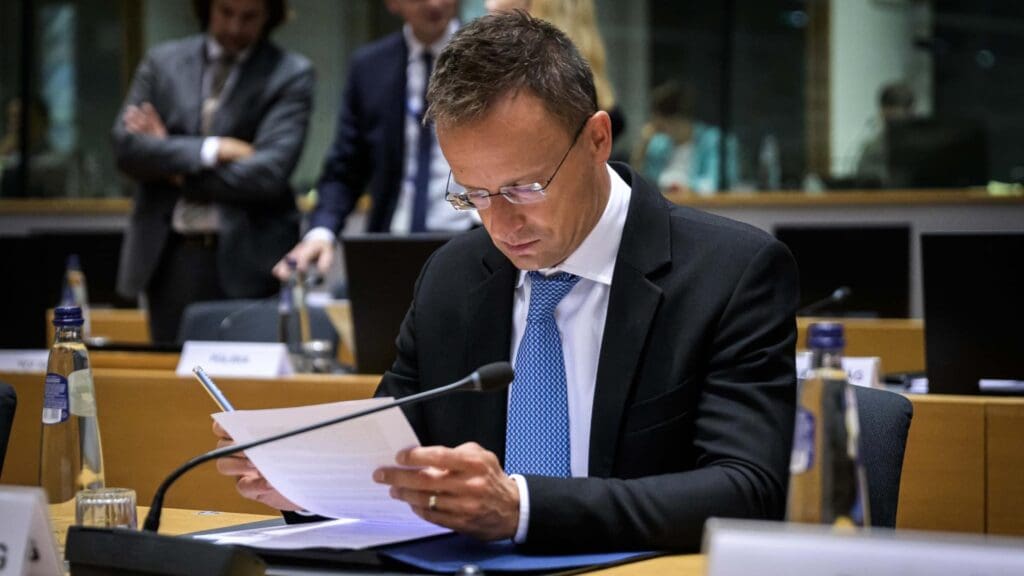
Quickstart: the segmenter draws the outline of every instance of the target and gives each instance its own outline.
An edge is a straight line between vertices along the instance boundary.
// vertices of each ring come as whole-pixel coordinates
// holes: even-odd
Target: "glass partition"
[[[1024,41],[1024,4],[1013,0],[649,0],[634,2],[596,0],[597,18],[606,48],[609,78],[626,125],[615,147],[615,157],[630,162],[665,189],[705,195],[736,191],[955,188],[1024,183],[1024,107]],[[135,67],[147,47],[199,30],[188,0],[10,0],[0,5],[1,198],[112,197],[128,195],[131,188],[113,164],[108,134]],[[317,68],[316,107],[305,152],[293,179],[297,189],[307,189],[315,180],[331,138],[348,58],[356,47],[399,27],[382,0],[291,0],[292,21],[275,33],[275,41],[309,56]],[[464,20],[485,13],[484,0],[462,0]]]

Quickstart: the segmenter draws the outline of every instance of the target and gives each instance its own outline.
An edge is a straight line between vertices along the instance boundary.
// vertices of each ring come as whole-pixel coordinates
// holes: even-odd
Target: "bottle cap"
[[[77,306],[60,306],[54,309],[53,325],[57,327],[76,326],[82,326],[84,322],[82,314],[81,308]]]
[[[72,253],[67,256],[66,263],[66,269],[71,270],[80,271],[81,269],[80,261],[79,257],[77,253]]]
[[[821,323],[813,323],[808,326],[808,347],[812,349],[841,349],[845,347],[845,341],[843,327],[842,323],[834,322],[823,322]]]

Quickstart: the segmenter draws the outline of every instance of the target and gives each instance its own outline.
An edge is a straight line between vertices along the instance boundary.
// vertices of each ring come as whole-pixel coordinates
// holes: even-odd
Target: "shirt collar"
[[[428,49],[435,58],[448,43],[458,28],[458,24],[457,20],[453,18],[449,23],[445,31],[439,39],[430,45],[426,46],[416,38],[409,24],[405,24],[401,30],[408,48],[409,61],[419,60],[424,51]]]
[[[207,34],[205,44],[205,51],[207,62],[215,62],[221,58],[224,52],[224,48],[211,36]],[[251,54],[255,45],[254,43],[239,53],[234,62],[238,64],[245,62]]]
[[[597,283],[610,285],[628,210],[631,194],[631,187],[611,167],[606,165],[610,178],[610,190],[609,197],[602,215],[595,226],[576,250],[560,264],[554,267],[538,270],[546,276],[558,272],[567,272]],[[520,271],[516,287],[522,287],[526,275],[526,271]]]

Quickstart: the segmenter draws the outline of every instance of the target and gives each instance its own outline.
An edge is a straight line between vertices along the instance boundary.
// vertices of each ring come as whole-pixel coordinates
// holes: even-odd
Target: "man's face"
[[[608,194],[605,164],[611,147],[610,128],[606,115],[599,113],[588,120],[576,143],[572,145],[573,133],[548,112],[539,98],[525,91],[497,101],[484,119],[468,125],[456,127],[437,126],[438,141],[452,169],[452,179],[468,188],[486,189],[493,193],[503,186],[547,182],[568,148],[570,152],[547,190],[545,200],[537,203],[513,205],[501,196],[492,196],[490,206],[479,211],[480,218],[496,247],[521,270],[533,270],[555,266],[563,261],[582,243],[602,214]]]
[[[431,44],[442,37],[450,21],[455,17],[457,0],[388,0],[387,5],[390,11],[397,15],[409,24],[416,38],[424,44]]]
[[[210,10],[209,33],[224,49],[228,54],[236,55],[256,43],[261,37],[267,18],[265,0],[213,0]]]

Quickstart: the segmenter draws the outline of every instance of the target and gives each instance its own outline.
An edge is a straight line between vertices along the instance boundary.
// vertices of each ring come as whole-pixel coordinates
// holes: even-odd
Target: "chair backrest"
[[[230,300],[199,302],[191,304],[185,308],[177,340],[182,343],[188,340],[235,341],[256,342],[278,342],[278,316],[276,299],[263,299],[261,300]],[[319,307],[309,307],[310,330],[312,338],[328,340],[337,345],[338,337],[324,309]]]
[[[13,422],[17,403],[17,397],[14,388],[8,384],[0,382],[0,473],[2,473],[4,459]]]
[[[907,438],[913,413],[913,405],[908,399],[899,394],[882,390],[854,386],[861,428],[861,455],[867,478],[872,527],[895,527],[902,467]]]

